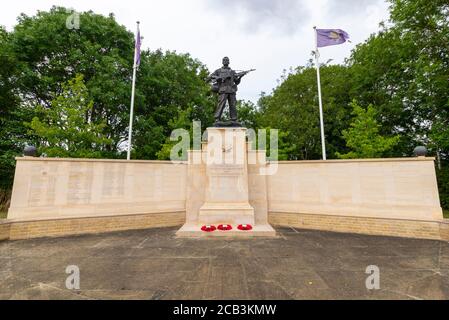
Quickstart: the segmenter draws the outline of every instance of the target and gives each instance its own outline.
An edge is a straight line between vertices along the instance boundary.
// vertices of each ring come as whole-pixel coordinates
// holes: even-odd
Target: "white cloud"
[[[284,0],[280,1],[266,0],[229,0],[225,1],[219,0],[209,0],[210,7],[221,12],[222,16],[227,19],[240,24],[247,32],[257,32],[261,30],[271,30],[276,33],[286,33],[288,34],[296,32],[305,21],[307,21],[309,14],[308,8],[305,4],[306,0]]]

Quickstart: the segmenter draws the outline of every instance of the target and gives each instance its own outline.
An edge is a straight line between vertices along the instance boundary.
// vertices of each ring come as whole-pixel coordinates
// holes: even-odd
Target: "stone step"
[[[232,225],[233,229],[228,231],[222,231],[218,229],[212,232],[206,232],[201,230],[202,225],[194,223],[190,224],[186,223],[181,229],[177,231],[176,236],[182,238],[204,238],[208,239],[215,238],[247,238],[262,237],[271,238],[276,237],[276,232],[271,226],[267,224],[263,225],[259,225],[253,226],[253,230],[243,231],[237,229],[237,225]]]

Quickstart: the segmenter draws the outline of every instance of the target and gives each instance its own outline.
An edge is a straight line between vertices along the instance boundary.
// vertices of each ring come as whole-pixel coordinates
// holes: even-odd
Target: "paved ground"
[[[449,244],[444,242],[343,234],[282,228],[277,230],[281,237],[273,240],[197,240],[175,239],[174,234],[176,229],[170,228],[62,238],[7,242],[0,243],[0,299],[355,299],[449,299]],[[66,276],[65,270],[68,265],[77,265],[80,269],[80,291],[71,291],[65,288]],[[367,290],[365,286],[366,277],[365,270],[368,265],[377,265],[380,269],[380,290]]]

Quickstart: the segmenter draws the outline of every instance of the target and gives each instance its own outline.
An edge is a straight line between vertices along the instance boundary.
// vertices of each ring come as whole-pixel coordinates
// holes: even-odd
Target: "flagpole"
[[[137,51],[138,49],[136,44],[135,48],[134,60],[133,67],[132,90],[131,95],[130,115],[129,128],[128,137],[128,141],[127,160],[129,161],[131,157],[132,137],[133,123],[134,105],[136,76],[137,70]],[[140,23],[141,22],[137,21],[137,37],[141,36],[140,35],[139,28]],[[136,37],[136,42],[137,44],[138,39]]]
[[[321,137],[322,150],[322,154],[323,160],[327,160],[326,151],[325,140],[324,129],[323,110],[322,97],[321,88],[320,69],[319,60],[318,41],[318,37],[316,27],[314,27],[315,35],[315,42],[316,46],[315,55],[316,62],[317,76],[318,96],[319,100],[320,125]]]

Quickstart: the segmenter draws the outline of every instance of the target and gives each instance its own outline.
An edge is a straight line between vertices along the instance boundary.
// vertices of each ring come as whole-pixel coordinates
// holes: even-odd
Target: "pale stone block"
[[[25,158],[17,158],[16,175],[8,218],[13,220],[103,216],[113,214],[120,215],[137,214],[157,212],[172,212],[185,211],[187,168],[186,164],[174,164],[162,161],[134,161],[112,160],[77,159]]]
[[[250,231],[214,232],[207,235],[207,237],[222,236],[238,237],[252,235],[275,236],[275,231],[268,223],[268,209],[266,177],[260,173],[260,169],[267,166],[264,151],[249,151],[246,139],[246,128],[207,128],[208,142],[203,144],[200,158],[198,151],[190,151],[189,156],[189,169],[186,206],[187,210],[186,224],[176,234],[182,237],[205,237],[204,232],[200,230],[202,225],[209,225],[230,224],[235,228],[240,224],[250,224],[255,228]],[[203,160],[198,164],[198,159]]]
[[[440,205],[433,158],[413,158],[391,159],[266,162],[264,151],[249,150],[245,138],[245,129],[210,128],[209,135],[213,149],[209,143],[202,143],[202,150],[190,150],[188,162],[177,164],[161,161],[136,161],[79,159],[17,158],[17,163],[11,205],[8,214],[8,221],[49,220],[131,215],[156,213],[161,215],[156,224],[162,226],[173,220],[168,216],[175,211],[178,215],[185,212],[190,235],[203,224],[252,224],[256,230],[269,229],[268,212],[277,212],[274,221],[306,227],[332,230],[342,228],[359,232],[381,233],[385,232],[435,237],[435,228],[419,229],[415,226],[443,221],[442,210]],[[324,219],[323,216],[344,217],[344,223],[339,220]],[[440,231],[446,239],[449,228],[445,225]],[[406,221],[417,221],[409,231]],[[307,214],[307,219],[299,218],[296,214]],[[388,219],[389,223],[378,223],[379,219]],[[265,175],[260,172],[270,172],[274,175]],[[350,219],[354,221],[357,225],[350,225]]]
[[[268,186],[268,203],[270,212],[284,212],[369,217],[427,220],[443,220],[442,210],[440,205],[433,158],[402,158],[397,159],[339,160],[317,161],[299,161],[279,162],[277,175],[267,176]]]

